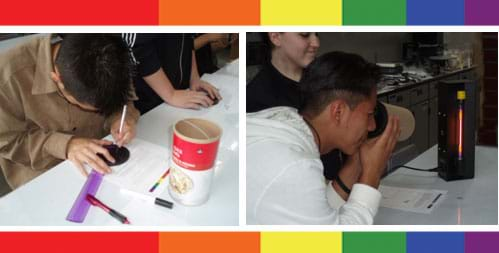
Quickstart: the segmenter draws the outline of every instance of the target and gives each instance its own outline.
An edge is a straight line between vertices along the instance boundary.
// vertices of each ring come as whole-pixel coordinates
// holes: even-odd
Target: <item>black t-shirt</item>
[[[251,80],[246,89],[246,110],[248,113],[258,111],[272,107],[281,106],[287,106],[299,109],[303,106],[304,100],[303,94],[299,90],[299,83],[284,76],[270,63],[264,65],[258,74]],[[342,166],[343,162],[342,162],[344,155],[338,150],[334,150],[329,153],[321,156],[321,160],[324,167],[324,176],[329,180],[333,180],[337,175],[339,170]]]
[[[246,91],[247,92],[246,99],[246,112],[255,112],[272,107],[281,106],[287,106],[300,109],[303,102],[303,97],[299,89],[298,82],[290,79],[281,74],[273,65],[269,63],[263,66],[261,70],[247,86]]]
[[[196,61],[199,74],[201,76],[206,73],[210,74],[215,72],[219,69],[218,68],[215,63],[214,58],[215,56],[212,51],[211,44],[212,43],[207,43],[207,44],[200,48],[195,51]],[[204,34],[199,34],[195,36],[198,37]]]
[[[137,95],[139,100],[135,102],[135,106],[142,114],[152,109],[164,101],[150,87],[142,78],[152,74],[162,68],[175,89],[185,89],[189,88],[192,63],[192,54],[194,47],[192,34],[123,34],[123,39],[131,49],[137,65],[137,74],[134,80]]]

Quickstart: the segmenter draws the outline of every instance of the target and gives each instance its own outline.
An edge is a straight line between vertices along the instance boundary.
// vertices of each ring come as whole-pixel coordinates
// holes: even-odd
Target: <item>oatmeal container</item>
[[[222,133],[222,129],[216,124],[207,120],[195,118],[189,118],[178,121],[173,127],[172,158],[170,162],[169,188],[169,193],[174,200],[185,205],[198,205],[202,204],[208,200],[214,171],[214,166],[217,154],[220,137]]]

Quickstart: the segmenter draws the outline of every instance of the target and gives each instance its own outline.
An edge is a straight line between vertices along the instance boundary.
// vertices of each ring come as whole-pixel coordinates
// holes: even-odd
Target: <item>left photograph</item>
[[[238,225],[239,153],[238,122],[239,38],[237,33],[144,34],[136,33],[110,34],[0,34],[0,226],[51,226],[103,226],[136,225],[161,226]]]

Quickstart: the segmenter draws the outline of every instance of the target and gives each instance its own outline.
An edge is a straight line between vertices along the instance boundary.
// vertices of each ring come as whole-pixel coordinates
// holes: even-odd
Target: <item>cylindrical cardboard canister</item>
[[[399,134],[398,140],[399,142],[404,141],[411,137],[415,129],[415,119],[412,113],[407,109],[397,106],[377,101],[374,118],[376,123],[376,129],[368,133],[368,138],[374,138],[380,136],[384,131],[388,123],[389,115],[396,116],[399,118],[400,136]]]
[[[172,156],[170,163],[169,192],[172,198],[178,202],[185,205],[200,205],[207,201],[209,196],[214,170],[214,166],[217,154],[222,129],[216,124],[207,120],[195,118],[189,118],[178,121],[173,127],[173,133]]]

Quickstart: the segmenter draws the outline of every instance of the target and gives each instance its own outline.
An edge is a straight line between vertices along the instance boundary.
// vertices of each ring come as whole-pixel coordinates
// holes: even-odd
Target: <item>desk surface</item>
[[[447,182],[439,177],[436,173],[414,171],[403,168],[399,169],[382,180],[381,185],[410,188],[448,190],[445,200],[440,205],[435,208],[431,214],[425,214],[415,213],[380,207],[377,215],[374,220],[374,224],[448,224],[452,225],[467,224],[480,225],[485,224],[492,225],[496,225],[498,221],[498,214],[497,210],[498,204],[498,173],[497,148],[477,146],[475,150],[475,179],[453,181]],[[412,161],[406,164],[408,166],[422,168],[433,168],[437,166],[437,148],[435,145]]]
[[[203,76],[203,79],[210,82],[219,88],[223,99],[215,106],[197,111],[177,108],[164,104],[157,107],[140,118],[137,128],[137,138],[169,148],[171,147],[171,127],[177,120],[188,117],[199,117],[212,120],[222,126],[223,132],[216,163],[215,174],[209,200],[205,204],[194,207],[186,207],[176,203],[174,209],[170,210],[144,202],[129,195],[121,193],[119,188],[104,181],[96,196],[111,207],[125,214],[134,225],[166,226],[177,225],[238,225],[239,187],[238,153],[239,147],[238,134],[239,130],[238,111],[238,61],[235,61],[214,74]],[[68,222],[65,219],[85,180],[69,161],[65,161],[27,184],[0,199],[0,225],[122,225],[98,208],[90,208],[89,212],[84,223],[80,224]],[[159,196],[165,199],[171,200],[167,190]]]

